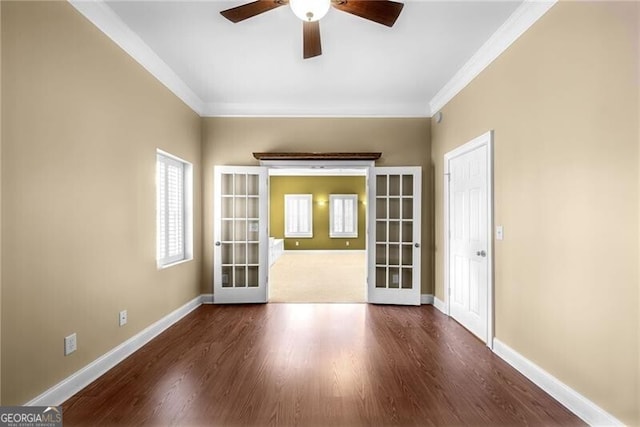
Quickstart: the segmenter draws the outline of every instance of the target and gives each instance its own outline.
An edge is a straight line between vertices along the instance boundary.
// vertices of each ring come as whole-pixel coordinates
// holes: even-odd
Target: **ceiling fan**
[[[319,23],[320,19],[325,16],[331,6],[337,9],[392,28],[405,4],[388,0],[258,0],[220,12],[224,17],[235,23],[288,4],[290,5],[295,15],[303,21],[303,55],[304,59],[322,55]]]

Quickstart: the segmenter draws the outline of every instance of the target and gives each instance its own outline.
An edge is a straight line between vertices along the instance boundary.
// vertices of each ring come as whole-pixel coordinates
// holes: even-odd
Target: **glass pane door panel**
[[[259,240],[259,221],[253,220],[248,222],[247,238],[249,242],[254,242]]]
[[[401,276],[402,284],[402,288],[405,289],[409,289],[412,287],[413,277],[413,269],[409,268],[402,268],[402,278]]]
[[[376,283],[375,281],[376,288],[386,288],[387,282],[387,268],[385,267],[376,267]]]
[[[378,198],[377,200],[376,198],[376,218],[379,219],[386,219],[387,217],[387,199]]]
[[[246,267],[234,267],[234,287],[246,287],[246,276],[245,271]]]
[[[258,196],[259,194],[259,176],[257,175],[248,175],[247,178],[247,195],[254,196]]]
[[[384,265],[386,264],[387,256],[387,246],[384,244],[377,244],[376,247],[376,264],[379,265]]]
[[[400,230],[401,224],[397,221],[392,221],[394,222],[389,222],[388,226],[389,230],[388,241],[391,242],[396,243],[400,242]]]
[[[234,240],[237,241],[246,241],[247,237],[247,225],[245,220],[241,219],[236,219],[235,222],[235,229]]]
[[[405,196],[413,196],[413,176],[411,175],[403,175],[402,178],[402,195]]]
[[[235,209],[234,213],[236,218],[241,217],[241,218],[245,218],[247,213],[246,208],[247,210],[247,203],[246,198],[242,197],[236,197],[234,203],[234,209]]]
[[[387,176],[385,175],[380,175],[376,177],[376,195],[379,196],[387,196],[388,192],[387,191]]]
[[[411,266],[413,261],[413,246],[410,244],[404,244],[406,245],[402,245],[402,265],[405,266]]]
[[[395,245],[391,244],[393,245],[389,245],[388,260],[388,264],[391,265],[400,265],[400,250],[399,245]]]
[[[386,221],[376,221],[376,241],[379,242],[383,242],[387,241],[387,225]]]
[[[406,219],[411,220],[413,216],[413,199],[409,198],[403,198],[402,201],[402,219]]]
[[[227,288],[232,287],[233,279],[233,271],[232,267],[228,266],[222,266],[222,273],[221,277],[222,287],[223,287]]]
[[[222,182],[221,185],[221,193],[223,196],[228,195],[232,195],[234,194],[233,190],[234,186],[234,176],[231,174],[226,174],[221,177]]]
[[[413,223],[411,222],[404,221],[402,224],[402,242],[406,243],[410,243],[413,242]]]
[[[258,265],[259,263],[259,243],[252,243],[248,244],[248,252],[247,254],[248,258],[247,263],[251,265]]]
[[[234,264],[238,265],[239,264],[243,264],[243,265],[247,263],[247,257],[246,250],[247,252],[246,244],[236,243],[234,249]]]
[[[400,176],[396,175],[389,175],[388,178],[388,182],[389,188],[388,195],[391,196],[399,196],[401,195],[400,188]]]
[[[388,200],[389,206],[389,219],[400,219],[400,199],[396,198],[393,198]]]
[[[223,218],[221,226],[221,237],[222,241],[229,242],[233,241],[233,220],[224,220]]]
[[[400,269],[396,267],[391,267],[388,269],[389,273],[388,278],[389,288],[396,289],[400,288]]]
[[[233,208],[233,200],[235,199],[228,197],[224,197],[221,202],[222,206],[221,205],[222,213],[222,218],[233,218],[234,211]]]
[[[222,264],[232,264],[233,262],[233,244],[231,243],[222,243],[221,246],[221,256]]]
[[[247,269],[247,286],[250,287],[258,287],[259,285],[259,267],[257,266],[249,266]]]
[[[259,218],[259,199],[255,197],[252,197],[247,199],[246,204],[247,202],[247,217],[250,218]]]
[[[235,188],[234,194],[237,195],[246,195],[247,186],[247,182],[246,175],[244,174],[235,174],[235,184],[234,188]]]

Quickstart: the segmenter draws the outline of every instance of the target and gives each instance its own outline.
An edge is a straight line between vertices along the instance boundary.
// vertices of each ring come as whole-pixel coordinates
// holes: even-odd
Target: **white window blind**
[[[358,237],[358,197],[355,193],[351,195],[330,195],[330,238],[353,238]]]
[[[285,197],[285,238],[293,238],[298,237],[309,238],[313,237],[312,194],[287,194]]]
[[[188,238],[187,233],[187,173],[190,169],[190,164],[161,153],[157,153],[156,169],[157,207],[157,266],[165,266],[188,258],[187,242]]]

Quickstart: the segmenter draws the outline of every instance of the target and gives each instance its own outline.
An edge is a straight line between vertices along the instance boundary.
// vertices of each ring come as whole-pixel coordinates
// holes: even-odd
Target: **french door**
[[[368,299],[370,303],[409,305],[420,305],[421,276],[420,278],[421,242],[421,167],[386,167],[382,168],[372,167],[369,178],[369,218],[374,219],[369,224]]]
[[[267,183],[268,177],[266,167],[257,167],[216,166],[214,170],[214,281],[214,303],[263,303],[267,301],[268,237]]]

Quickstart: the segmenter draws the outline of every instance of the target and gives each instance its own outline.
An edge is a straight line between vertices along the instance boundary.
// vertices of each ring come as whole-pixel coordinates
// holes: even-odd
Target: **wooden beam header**
[[[355,160],[374,161],[379,159],[383,153],[379,152],[350,152],[340,153],[334,152],[330,153],[304,152],[297,153],[289,152],[274,152],[270,153],[260,152],[254,152],[253,154],[254,158],[261,161],[286,160],[307,160],[311,161],[324,160],[333,161],[348,160]]]

